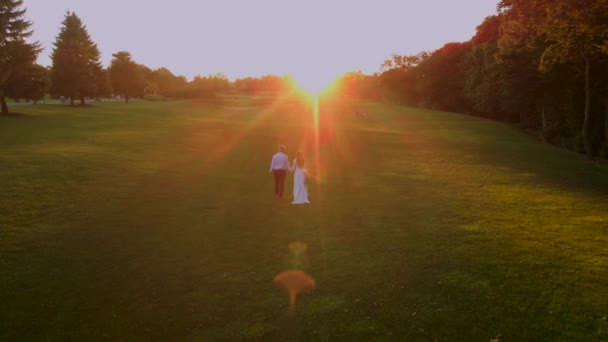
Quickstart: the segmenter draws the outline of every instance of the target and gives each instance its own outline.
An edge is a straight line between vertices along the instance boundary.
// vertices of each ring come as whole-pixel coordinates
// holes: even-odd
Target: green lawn
[[[608,166],[535,141],[505,125],[461,115],[366,103],[367,118],[351,117],[349,104],[326,104],[321,108],[319,130],[315,131],[311,113],[286,100],[240,98],[208,104],[194,102],[104,103],[83,109],[57,105],[14,107],[25,115],[0,119],[0,340],[71,341],[104,340],[358,340],[487,341],[498,337],[502,341],[608,340]],[[291,157],[301,147],[318,177],[310,186],[311,206],[294,206],[273,197],[268,165],[278,143],[285,143]],[[299,297],[295,316],[288,314],[288,295],[271,283],[275,275],[289,269],[303,269],[315,279],[318,288]],[[304,254],[293,255],[287,245],[298,241],[308,246]]]

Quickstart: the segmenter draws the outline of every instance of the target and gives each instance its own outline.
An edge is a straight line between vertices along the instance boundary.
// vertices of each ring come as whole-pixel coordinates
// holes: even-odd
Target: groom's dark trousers
[[[284,192],[284,187],[286,175],[286,170],[282,169],[274,169],[273,172],[275,184],[275,194],[280,197],[282,197]]]

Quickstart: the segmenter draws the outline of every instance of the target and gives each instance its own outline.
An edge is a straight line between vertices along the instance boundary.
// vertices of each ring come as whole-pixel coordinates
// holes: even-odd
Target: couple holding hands
[[[273,156],[270,167],[270,173],[272,173],[274,177],[275,187],[275,193],[279,198],[283,197],[285,180],[287,171],[294,173],[294,181],[293,194],[294,198],[292,204],[306,204],[310,203],[308,199],[308,193],[306,183],[306,179],[308,176],[308,172],[305,167],[305,163],[302,151],[297,151],[296,157],[293,161],[292,165],[290,165],[288,156],[285,152],[285,146],[280,144],[278,153]]]

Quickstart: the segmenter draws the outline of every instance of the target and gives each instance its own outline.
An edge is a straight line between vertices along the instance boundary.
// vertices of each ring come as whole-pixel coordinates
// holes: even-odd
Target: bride
[[[293,162],[292,169],[294,173],[294,187],[293,191],[294,199],[292,204],[305,204],[310,203],[308,199],[308,193],[306,183],[306,179],[308,175],[307,169],[305,167],[305,163],[303,155],[303,151],[299,150],[296,155],[296,157]]]

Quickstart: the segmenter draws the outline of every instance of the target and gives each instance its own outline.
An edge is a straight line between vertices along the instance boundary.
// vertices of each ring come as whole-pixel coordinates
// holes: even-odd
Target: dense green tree
[[[353,72],[349,72],[337,78],[329,89],[330,92],[337,95],[362,100],[380,100],[380,95],[378,90],[379,82],[379,74],[376,73],[371,75],[364,74],[362,71],[357,71]]]
[[[383,100],[396,103],[401,103],[407,92],[406,88],[413,83],[411,83],[407,75],[408,71],[401,70],[396,68],[392,68],[392,63],[391,68],[384,71],[379,75],[378,82],[381,88],[381,92]],[[389,67],[386,63],[383,68]]]
[[[261,93],[265,92],[274,93],[279,93],[283,92],[290,87],[295,80],[291,77],[286,78],[274,75],[266,75],[259,77],[248,77],[236,79],[232,84],[237,91],[249,93]]]
[[[503,26],[505,41],[511,41],[528,42],[532,39],[541,39],[543,43],[538,63],[538,67],[541,72],[549,74],[565,65],[572,67],[571,73],[578,73],[583,82],[582,88],[584,93],[582,129],[581,134],[586,154],[591,158],[594,152],[593,141],[593,125],[600,120],[593,117],[593,108],[592,97],[593,89],[592,70],[601,60],[606,58],[605,49],[608,33],[608,2],[603,0],[504,0],[498,5],[508,19]]]
[[[599,72],[593,73],[597,76],[593,80],[598,84],[593,87],[596,89],[595,93],[599,95],[599,103],[603,108],[599,109],[603,112],[603,118],[604,124],[603,126],[604,134],[602,138],[603,139],[603,143],[600,150],[600,155],[605,158],[608,158],[608,80],[608,58],[604,58],[601,64],[600,62],[596,68]],[[605,52],[608,54],[608,51]]]
[[[91,38],[86,28],[78,16],[72,12],[68,12],[65,16],[60,33],[57,37],[51,57],[52,61],[51,77],[52,81],[52,92],[57,95],[62,95],[70,97],[72,105],[75,98],[79,98],[82,105],[84,105],[86,96],[95,96],[98,91],[100,76],[103,70],[100,61],[100,52],[96,45]]]
[[[417,105],[419,101],[419,95],[417,91],[418,77],[417,66],[431,55],[427,52],[422,52],[416,55],[400,55],[394,54],[381,65],[381,72],[377,77],[377,84],[381,89],[382,98],[391,102],[413,105]]]
[[[190,98],[205,98],[214,97],[215,93],[224,91],[228,90],[230,86],[230,82],[224,74],[220,73],[209,75],[204,77],[199,75],[194,77],[192,81],[188,83],[187,88],[187,92],[186,96]]]
[[[279,93],[285,90],[289,85],[285,84],[285,79],[279,76],[273,75],[266,75],[254,80],[253,88],[254,92],[258,93],[263,92]]]
[[[169,69],[163,67],[153,70],[151,74],[149,79],[145,80],[148,82],[152,82],[158,86],[159,93],[163,96],[173,98],[183,97],[187,90],[188,80],[183,76],[177,76],[172,73]]]
[[[499,44],[501,37],[501,28],[503,17],[499,15],[487,17],[477,28],[476,34],[469,40],[470,48],[464,56],[463,65],[465,69],[464,94],[470,103],[472,113],[493,119],[526,125],[532,121],[535,125],[538,120],[530,120],[527,114],[532,111],[536,104],[540,87],[540,74],[533,56],[521,45],[514,45],[512,49],[501,54]]]
[[[471,47],[469,52],[465,57],[465,70],[464,94],[471,103],[473,111],[482,116],[500,119],[504,119],[501,108],[502,93],[505,88],[505,69],[501,63],[497,60],[498,44],[500,22],[498,16],[491,16],[486,18],[482,24],[478,26],[476,34],[471,40]]]
[[[396,69],[404,71],[410,70],[416,67],[422,61],[430,56],[430,52],[421,52],[416,55],[406,55],[392,54],[390,58],[384,61],[381,66],[381,70],[386,71]]]
[[[19,99],[21,98],[29,100],[33,100],[36,102],[43,99],[49,89],[50,83],[50,70],[42,65],[34,64],[20,70],[20,76],[21,80],[15,86],[8,89],[6,94],[10,97],[15,99]]]
[[[361,97],[362,90],[363,86],[364,88],[365,76],[367,76],[360,71],[354,72],[349,72],[341,76],[338,81],[339,90],[341,95],[357,99]]]
[[[112,95],[113,91],[110,78],[110,74],[108,70],[103,68],[100,65],[95,67],[93,72],[94,78],[94,86],[92,90],[91,96],[97,98],[104,97],[108,97]]]
[[[381,73],[376,80],[384,99],[395,102],[453,111],[464,112],[518,124],[523,128],[536,131],[547,141],[585,153],[591,157],[599,152],[603,157],[608,155],[608,0],[501,0],[497,14],[486,18],[477,28],[476,34],[465,43],[450,43],[430,54],[411,56],[393,55],[380,66]]]
[[[573,63],[580,66],[583,71],[585,99],[583,113],[584,111],[582,134],[586,155],[591,158],[594,154],[592,125],[599,120],[592,118],[592,70],[602,57],[603,47],[608,39],[608,2],[604,0],[571,0],[557,2],[551,6],[547,6],[547,21],[541,25],[541,29],[546,34],[548,43],[542,57],[540,66],[541,70],[546,72],[552,70],[556,64]]]
[[[38,43],[29,43],[25,40],[32,35],[31,27],[31,23],[24,18],[26,10],[22,8],[23,0],[0,0],[0,100],[1,114],[4,115],[8,114],[8,108],[6,98],[11,89],[24,88],[38,55],[41,50]]]
[[[130,98],[137,96],[142,94],[145,87],[145,82],[141,73],[138,64],[133,61],[130,53],[125,51],[121,51],[113,54],[113,59],[109,68],[109,71],[111,83],[114,93],[124,97],[126,103],[128,103]]]
[[[146,66],[142,64],[137,64],[137,69],[143,83],[143,91],[142,95],[159,95],[160,89],[158,85],[155,81],[153,76],[154,74],[153,70]]]
[[[450,111],[468,112],[471,107],[468,100],[464,95],[464,82],[466,70],[463,63],[464,57],[469,51],[470,44],[468,43],[449,43],[434,52],[417,66],[418,80],[417,85],[421,106]]]

